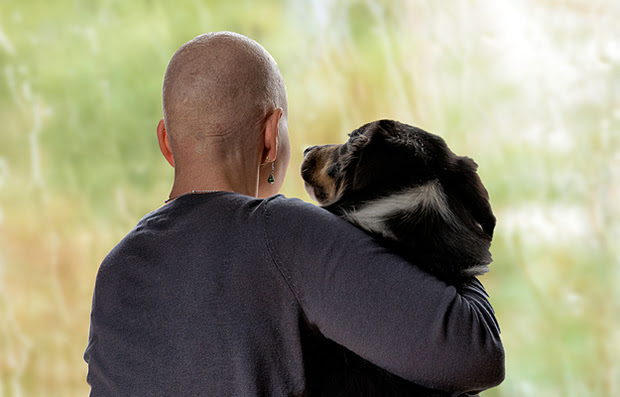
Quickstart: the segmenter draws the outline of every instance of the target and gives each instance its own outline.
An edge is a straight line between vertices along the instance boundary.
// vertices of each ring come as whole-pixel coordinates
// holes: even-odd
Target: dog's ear
[[[476,171],[478,166],[472,158],[458,156],[457,158],[453,182],[456,189],[454,193],[459,197],[461,202],[465,208],[481,226],[485,234],[492,238],[496,223],[496,219],[492,211],[488,193]]]
[[[363,189],[374,182],[377,178],[381,178],[381,175],[386,175],[382,169],[385,165],[384,157],[386,152],[387,143],[381,130],[376,130],[367,135],[361,136],[355,141],[355,154],[357,158],[357,164],[354,170],[354,174],[352,180],[352,189],[358,191]]]

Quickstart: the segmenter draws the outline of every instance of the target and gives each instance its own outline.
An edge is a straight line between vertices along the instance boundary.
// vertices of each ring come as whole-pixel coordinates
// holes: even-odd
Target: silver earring
[[[268,178],[268,180],[267,180],[269,184],[273,184],[275,181],[274,175],[273,174],[275,169],[274,162],[272,162],[271,165],[271,173]]]

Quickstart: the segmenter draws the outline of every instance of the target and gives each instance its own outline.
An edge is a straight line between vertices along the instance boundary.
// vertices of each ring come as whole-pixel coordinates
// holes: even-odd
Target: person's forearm
[[[399,343],[402,350],[391,361],[381,364],[387,370],[417,384],[457,395],[467,392],[480,391],[496,386],[503,381],[505,375],[504,352],[499,333],[498,326],[482,285],[475,279],[470,284],[460,288],[458,292],[452,287],[447,288],[453,293],[446,293],[432,305],[420,309],[414,316],[402,320],[410,323],[411,332],[407,334],[394,333],[392,343]]]
[[[469,341],[469,346],[459,346],[454,352],[456,365],[452,372],[456,387],[460,388],[468,384],[467,391],[484,390],[499,385],[505,378],[505,359],[503,346],[501,342],[499,326],[495,318],[493,309],[487,299],[488,295],[478,280],[472,279],[470,283],[459,289],[456,305],[462,306],[460,312],[455,311],[452,315],[448,314],[446,321],[450,324],[445,328],[452,327],[455,341],[464,337],[462,343],[466,345]],[[459,328],[467,326],[469,329],[462,332]]]

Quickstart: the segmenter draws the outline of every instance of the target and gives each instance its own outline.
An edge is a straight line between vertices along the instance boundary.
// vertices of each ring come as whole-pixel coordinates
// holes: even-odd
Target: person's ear
[[[160,150],[163,155],[170,165],[174,168],[174,160],[168,139],[167,133],[165,125],[164,118],[159,121],[157,128],[157,134]]]
[[[261,161],[261,163],[269,162],[273,162],[277,159],[278,133],[278,128],[280,120],[283,114],[283,109],[279,106],[267,118],[265,122],[264,143],[263,151]]]

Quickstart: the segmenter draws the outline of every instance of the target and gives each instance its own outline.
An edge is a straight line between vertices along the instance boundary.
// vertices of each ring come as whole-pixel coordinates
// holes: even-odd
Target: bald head
[[[173,56],[168,66],[163,83],[163,108],[166,128],[174,151],[175,147],[192,145],[195,151],[201,152],[207,147],[223,141],[228,142],[248,138],[248,134],[252,134],[258,131],[266,117],[278,107],[282,108],[286,117],[287,106],[285,86],[276,62],[262,46],[245,36],[229,32],[207,33],[197,37],[182,46]]]

